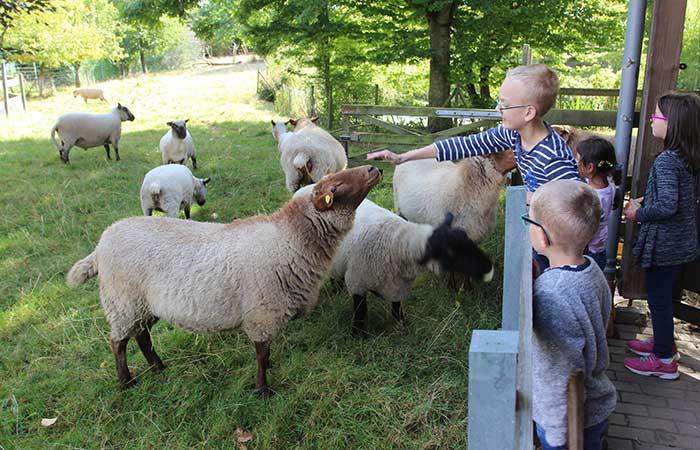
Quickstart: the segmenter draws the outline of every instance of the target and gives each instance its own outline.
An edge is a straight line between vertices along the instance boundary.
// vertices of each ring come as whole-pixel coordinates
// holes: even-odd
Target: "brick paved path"
[[[635,356],[626,349],[625,342],[630,339],[650,337],[652,333],[650,320],[647,328],[628,325],[617,325],[621,339],[609,339],[611,362],[608,374],[618,390],[618,403],[615,413],[611,416],[608,437],[609,450],[700,450],[700,329],[683,322],[677,322],[675,327],[676,341],[681,357],[679,364],[681,375],[678,380],[662,380],[655,377],[646,377],[633,374],[622,365],[623,358]]]

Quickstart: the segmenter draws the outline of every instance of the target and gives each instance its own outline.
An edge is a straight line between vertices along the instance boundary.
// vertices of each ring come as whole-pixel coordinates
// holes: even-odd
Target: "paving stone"
[[[647,417],[633,416],[629,416],[629,426],[635,428],[640,428],[654,430],[662,430],[672,432],[677,432],[678,430],[673,421],[665,419],[651,418]]]
[[[668,408],[649,408],[649,416],[658,418],[674,420],[680,422],[692,423],[699,424],[700,422],[694,412]]]
[[[690,424],[679,422],[677,424],[680,434],[693,436],[700,437],[700,424]],[[697,443],[700,445],[700,438]]]
[[[618,413],[613,413],[609,418],[609,423],[615,425],[625,426],[629,426],[629,420],[625,415]]]
[[[608,450],[635,450],[632,441],[627,439],[621,439],[610,437],[606,438],[608,445]]]
[[[610,425],[608,429],[608,435],[612,437],[627,439],[630,439],[634,441],[645,442],[649,442],[653,443],[657,442],[656,433],[652,430],[625,427],[614,425]]]
[[[625,381],[616,380],[612,382],[618,391],[642,393],[642,390],[639,384],[634,383]]]
[[[632,403],[618,402],[614,412],[623,414],[628,415],[649,416],[649,412],[646,406]]]
[[[700,411],[700,402],[696,402],[685,399],[674,399],[672,398],[667,400],[668,406],[674,409],[687,410],[687,411],[696,412]]]
[[[657,431],[656,433],[658,438],[657,443],[661,444],[665,444],[671,446],[692,449],[699,449],[700,440],[694,436],[682,435],[675,433],[663,431]]]
[[[662,397],[671,398],[687,398],[690,393],[682,390],[673,388],[673,383],[669,383],[663,386],[642,385],[641,390],[646,394]]]
[[[696,450],[694,449],[687,449],[674,446],[670,446],[661,444],[641,443],[634,443],[634,450]],[[614,447],[609,447],[609,450],[618,450]]]
[[[641,394],[625,392],[622,392],[621,395],[622,401],[629,403],[635,403],[647,405],[654,407],[665,407],[669,405],[666,403],[667,399],[660,397],[653,396],[645,394]],[[668,400],[674,400],[673,398]]]

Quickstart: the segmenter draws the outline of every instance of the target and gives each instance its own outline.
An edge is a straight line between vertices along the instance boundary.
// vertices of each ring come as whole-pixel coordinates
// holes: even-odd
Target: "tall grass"
[[[254,433],[248,449],[415,448],[453,448],[465,445],[467,413],[467,360],[470,331],[474,328],[496,328],[500,320],[500,281],[465,292],[449,292],[443,278],[427,275],[420,277],[406,306],[407,324],[401,328],[392,322],[389,305],[370,297],[369,323],[373,336],[358,340],[350,335],[350,298],[327,283],[322,290],[320,306],[306,319],[292,322],[273,343],[269,382],[277,394],[263,402],[252,390],[256,368],[253,348],[243,333],[192,335],[159,322],[153,330],[154,345],[168,367],[162,374],[151,373],[133,341],[129,347],[129,363],[139,382],[136,388],[120,392],[108,342],[109,330],[100,308],[97,283],[93,280],[72,291],[62,280],[73,263],[91,251],[105,227],[121,218],[140,214],[138,194],[143,174],[161,162],[156,147],[169,119],[187,118],[198,149],[199,176],[212,176],[207,205],[193,210],[193,220],[228,222],[235,218],[274,211],[288,199],[274,141],[269,131],[270,109],[255,99],[255,66],[139,77],[105,84],[108,100],[129,106],[137,121],[124,123],[119,162],[106,160],[104,149],[72,150],[70,166],[62,164],[47,135],[58,114],[74,110],[105,111],[109,106],[95,102],[85,105],[65,91],[51,99],[30,103],[27,115],[0,122],[0,169],[2,176],[0,227],[0,446],[5,449],[144,449],[239,448],[233,431],[240,426]],[[387,169],[385,180],[369,196],[386,207],[392,207],[391,171]],[[482,246],[496,259],[498,273],[502,273],[502,223],[492,238]],[[41,418],[58,418],[51,427],[41,426]]]

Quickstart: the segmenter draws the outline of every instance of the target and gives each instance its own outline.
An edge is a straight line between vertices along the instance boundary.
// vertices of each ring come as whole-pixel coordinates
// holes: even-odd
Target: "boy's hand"
[[[385,160],[390,162],[396,165],[403,163],[401,155],[395,153],[388,150],[384,150],[378,152],[370,153],[366,156],[368,160]]]
[[[636,217],[637,211],[641,205],[641,201],[643,200],[643,197],[634,199],[630,199],[625,206],[623,213],[626,219],[629,220],[635,221]]]

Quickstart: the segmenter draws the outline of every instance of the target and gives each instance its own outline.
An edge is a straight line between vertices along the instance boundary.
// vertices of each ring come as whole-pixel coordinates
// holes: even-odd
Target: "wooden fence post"
[[[531,50],[529,44],[524,44],[523,47],[522,61],[522,65],[528,65],[532,64],[532,55]]]
[[[1,64],[3,97],[4,101],[4,108],[6,117],[9,117],[9,96],[7,84],[6,68],[6,64],[5,60],[2,60]]]
[[[568,446],[568,450],[584,450],[584,445],[583,437],[584,429],[584,389],[583,372],[579,370],[570,375],[567,388],[567,394]]]
[[[24,78],[21,72],[18,71],[19,80],[20,86],[21,97],[23,109],[26,113],[26,99],[24,83]]]
[[[375,105],[379,105],[379,85],[377,84],[375,84],[374,89],[374,103]]]

